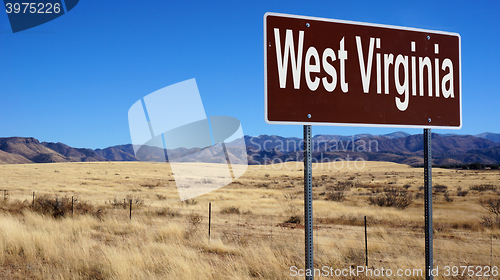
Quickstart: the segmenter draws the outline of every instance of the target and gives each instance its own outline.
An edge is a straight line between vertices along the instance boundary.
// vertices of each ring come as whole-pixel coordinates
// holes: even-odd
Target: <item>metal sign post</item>
[[[425,258],[426,276],[426,280],[432,280],[433,278],[431,273],[433,268],[433,230],[432,207],[432,166],[431,143],[431,128],[424,128],[424,178],[425,220]]]
[[[304,212],[305,234],[305,270],[306,280],[314,280],[313,252],[313,214],[312,181],[312,163],[311,130],[311,125],[303,125],[304,133],[304,205]]]

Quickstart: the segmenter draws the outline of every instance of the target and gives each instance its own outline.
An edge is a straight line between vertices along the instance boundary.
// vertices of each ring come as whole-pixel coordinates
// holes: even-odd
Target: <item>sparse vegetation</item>
[[[466,190],[462,190],[464,191],[458,190],[457,193],[457,195],[461,197],[465,197],[468,193],[470,191]]]
[[[484,199],[480,200],[480,204],[489,212],[498,216],[500,215],[500,198],[491,198],[487,199]]]
[[[445,192],[444,195],[445,201],[451,203],[449,202],[453,202],[453,197],[452,199],[449,192]]]
[[[290,216],[286,221],[285,219],[285,223],[300,224],[301,222],[301,217],[297,215],[292,215],[294,216]]]
[[[365,258],[364,251],[361,249],[349,249],[347,253],[344,256],[344,260],[346,263],[347,264],[354,266],[360,266],[364,265]]]
[[[222,214],[239,214],[241,213],[239,208],[238,207],[230,206],[229,207],[225,207],[219,212]]]
[[[500,226],[500,217],[498,216],[492,216],[490,215],[486,216],[487,215],[481,217],[481,219],[480,224],[485,227],[488,228],[499,228]]]
[[[296,215],[299,211],[300,210],[298,206],[295,203],[296,198],[297,200],[297,195],[295,195],[291,193],[288,193],[283,195],[285,200],[285,212],[288,214]]]
[[[469,168],[473,170],[477,170],[482,169],[482,167],[481,163],[477,162],[471,164],[470,163]]]
[[[492,214],[494,214],[494,216],[482,216],[481,218],[481,222],[480,222],[484,227],[491,228],[496,227],[494,228],[499,228],[500,226],[500,198],[490,198],[486,199],[481,199],[479,202],[482,207]]]
[[[187,239],[192,239],[198,232],[198,227],[203,220],[203,218],[200,214],[193,212],[191,212],[187,217],[188,223],[188,227],[185,229],[184,234],[184,238]]]
[[[1,206],[1,210],[14,214],[23,214],[24,211],[31,211],[55,218],[62,218],[72,214],[90,214],[94,212],[94,207],[86,201],[81,201],[75,197],[73,200],[73,205],[70,197],[51,197],[46,195],[35,198],[34,202],[31,203],[26,200],[22,202],[18,200],[4,200]],[[71,211],[73,206],[73,212]]]
[[[499,165],[495,163],[491,164],[483,164],[476,162],[477,163],[466,164],[462,164],[442,165],[433,165],[434,168],[454,169],[471,170],[482,170],[486,169],[497,170],[499,169]],[[418,165],[415,167],[422,167],[424,166]]]
[[[157,199],[160,200],[166,200],[167,197],[164,195],[160,194],[156,194]]]
[[[194,205],[197,205],[198,203],[199,202],[195,199],[187,199],[181,202],[183,203],[181,204],[190,206]]]
[[[126,209],[130,206],[131,202],[133,206],[143,206],[144,204],[144,199],[143,199],[139,197],[134,197],[128,194],[125,198],[121,199],[117,199],[116,197],[107,201],[106,204],[107,204],[114,208],[121,208]]]
[[[346,195],[344,191],[331,191],[326,194],[326,200],[336,201],[337,202],[341,202],[345,200]]]
[[[355,178],[353,177],[351,177],[350,180],[344,181],[339,181],[336,186],[332,186],[333,190],[338,191],[345,191],[350,189],[355,186],[355,183],[351,180]]]
[[[433,187],[434,193],[446,193],[448,188],[447,186],[440,184],[434,184]]]
[[[164,207],[156,211],[156,215],[160,216],[164,216],[172,218],[180,216],[180,214],[179,210],[173,209],[172,209],[169,207]]]
[[[0,178],[9,178],[9,184],[0,179],[0,188],[9,190],[5,200],[0,200],[0,279],[238,279],[296,279],[289,274],[290,265],[303,266],[303,260],[297,252],[303,252],[303,196],[302,172],[298,169],[250,168],[237,182],[188,202],[178,203],[178,194],[170,172],[161,175],[156,163],[106,163],[74,163],[39,165],[0,166]],[[319,266],[348,267],[352,265],[364,265],[363,236],[364,215],[368,217],[369,264],[395,268],[421,267],[422,259],[407,257],[422,254],[422,199],[414,201],[415,206],[397,207],[395,201],[406,195],[416,197],[424,195],[417,189],[423,182],[421,170],[391,163],[367,162],[365,170],[318,168],[313,173],[317,186],[313,191],[314,200],[315,263]],[[490,260],[489,250],[493,239],[493,262],[500,254],[497,238],[500,234],[498,215],[479,205],[480,199],[486,207],[493,205],[488,200],[499,198],[496,187],[473,187],[477,185],[498,186],[499,173],[492,170],[435,170],[436,181],[447,188],[438,188],[434,199],[435,245],[436,265],[450,264],[467,265],[461,261],[489,264]],[[33,212],[31,195],[33,189],[37,191],[36,199],[48,198],[44,208],[50,208],[56,197],[58,203],[71,196],[79,197],[74,209],[82,198],[89,201],[89,212],[76,212],[73,218],[68,212],[55,218],[52,212]],[[341,192],[344,197],[338,204],[325,201],[332,192]],[[208,202],[212,203],[212,236],[208,241]],[[127,216],[130,198],[134,199],[132,220]],[[374,202],[380,197],[384,209]],[[267,182],[270,187],[260,188],[261,182]],[[155,185],[161,181],[161,188]]]
[[[394,207],[398,209],[404,209],[409,206],[412,202],[412,195],[406,189],[392,188],[385,188],[383,193],[374,197],[368,197],[368,204],[375,205],[383,207]]]
[[[470,187],[470,190],[473,190],[481,192],[491,190],[489,191],[493,191],[497,190],[497,187],[491,184],[482,184],[478,185],[475,185]]]

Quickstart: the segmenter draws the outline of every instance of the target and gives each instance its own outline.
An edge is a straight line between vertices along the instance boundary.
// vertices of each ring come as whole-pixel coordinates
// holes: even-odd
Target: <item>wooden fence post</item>
[[[273,216],[271,214],[270,222],[271,222],[270,234],[271,242],[271,246],[269,247],[272,247],[273,241],[273,218],[272,220]]]
[[[208,236],[210,242],[211,239],[211,201],[209,204],[209,213],[208,228]]]
[[[129,217],[131,220],[132,216],[132,199],[130,199],[130,210]]]
[[[367,240],[367,220],[365,215],[364,217],[364,227],[365,233],[364,231],[365,235],[365,255],[366,267],[368,267],[368,257]]]

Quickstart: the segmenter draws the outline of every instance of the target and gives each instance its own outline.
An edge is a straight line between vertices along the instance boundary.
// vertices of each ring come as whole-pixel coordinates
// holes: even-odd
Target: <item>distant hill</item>
[[[474,136],[481,138],[484,138],[490,140],[494,142],[500,143],[500,134],[487,132],[486,133],[482,133]]]
[[[102,161],[107,160],[101,156],[95,151],[91,149],[79,148],[74,148],[59,142],[58,143],[44,142],[40,143],[46,147],[58,153],[63,156],[68,161],[73,161],[71,162],[80,161],[84,162],[91,161]]]
[[[489,140],[468,135],[464,135],[448,136],[444,137],[438,134],[432,134],[432,153],[464,153],[470,150],[490,148],[498,145],[497,144]],[[417,134],[401,138],[389,139],[382,137],[363,138],[364,141],[376,140],[378,143],[378,150],[384,152],[393,152],[414,153],[423,152],[423,134]]]
[[[95,151],[91,149],[79,148],[74,148],[62,143],[40,142],[36,139],[31,137],[11,137],[7,138],[0,138],[0,163],[42,163],[65,162],[77,162],[100,161],[104,161],[108,159],[100,155]]]
[[[336,159],[361,159],[373,161],[387,161],[412,165],[423,165],[423,134],[409,135],[399,134],[375,136],[367,134],[363,136],[316,135],[312,139],[313,158],[319,162],[332,161]],[[487,139],[468,135],[455,135],[443,136],[439,134],[432,134],[432,149],[433,163],[438,165],[467,164],[477,162],[485,164],[500,163],[495,153],[500,144]],[[303,160],[301,138],[285,138],[276,136],[261,135],[257,137],[245,136],[250,163],[257,164],[295,160]]]
[[[472,157],[476,156],[481,159],[491,159],[496,160],[497,163],[500,163],[500,145],[498,146],[486,149],[479,149],[468,151],[466,154],[466,156]],[[472,162],[483,162],[486,160],[467,160],[465,161]]]
[[[0,164],[16,164],[31,163],[33,162],[24,157],[20,155],[16,154],[10,153],[0,150]]]
[[[381,135],[381,136],[386,138],[393,139],[402,138],[410,136],[410,134],[407,134],[409,133],[398,131],[400,132],[396,132],[388,134]]]
[[[110,147],[103,149],[97,149],[96,148],[95,153],[106,160],[115,161],[137,161],[138,159],[134,156],[134,152],[133,147],[130,143],[126,145],[121,145]]]
[[[30,162],[40,163],[47,162],[62,162],[67,161],[65,157],[51,149],[46,147],[40,143],[37,139],[30,137],[31,138],[17,137],[11,137],[7,138],[0,138],[0,150],[12,154],[21,156]]]
[[[342,159],[360,159],[374,161],[386,161],[414,165],[423,165],[423,134],[410,135],[403,132],[395,132],[383,135],[359,134],[350,136],[330,135],[315,135],[312,139],[314,160],[318,162],[332,161]],[[31,137],[9,137],[0,139],[0,164],[44,163],[57,162],[121,161],[148,161],[161,162],[167,159],[164,149],[153,147],[143,146],[136,157],[132,144],[119,145],[100,149],[75,148],[62,143],[40,142],[36,139]],[[440,165],[467,164],[478,162],[485,164],[500,163],[500,141],[495,142],[500,134],[490,133],[484,133],[478,135],[432,134],[432,149],[433,163]],[[293,137],[284,137],[273,135],[261,135],[256,137],[244,136],[249,164],[258,164],[289,161],[303,161],[302,147],[303,143],[301,138]],[[210,151],[199,148],[169,150],[170,156],[182,157],[184,161],[195,161],[216,162],[219,155],[214,155]],[[234,158],[231,154],[240,154],[244,152],[228,142],[229,157]]]

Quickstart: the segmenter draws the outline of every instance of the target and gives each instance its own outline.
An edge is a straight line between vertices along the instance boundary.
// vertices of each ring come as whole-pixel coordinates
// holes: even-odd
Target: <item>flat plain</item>
[[[303,191],[303,163],[290,162],[286,164],[249,166],[245,174],[229,185],[202,196],[181,203],[169,164],[140,162],[99,162],[95,163],[59,163],[0,165],[0,190],[4,190],[4,199],[0,203],[0,278],[9,279],[295,279],[291,267],[304,268]],[[315,267],[339,269],[366,265],[364,218],[367,222],[368,269],[424,269],[424,248],[423,169],[388,162],[338,162],[313,165]],[[465,279],[461,274],[445,277],[445,266],[473,266],[477,277],[479,266],[484,274],[484,267],[500,266],[500,220],[488,203],[500,198],[500,170],[459,170],[433,168],[434,248],[435,267],[440,269],[438,279]],[[382,279],[376,276],[338,277],[316,275],[318,279]],[[422,279],[418,275],[398,277],[400,279]],[[71,197],[75,208],[71,214]]]

